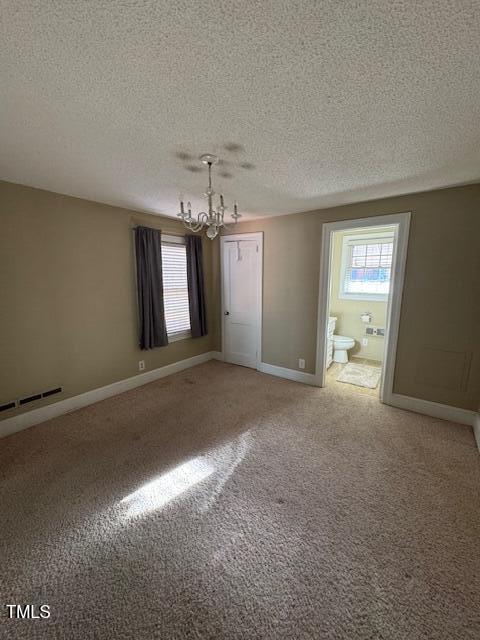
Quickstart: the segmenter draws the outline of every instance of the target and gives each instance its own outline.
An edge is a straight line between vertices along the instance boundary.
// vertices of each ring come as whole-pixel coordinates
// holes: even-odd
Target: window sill
[[[341,292],[338,296],[338,298],[344,300],[363,301],[367,301],[388,302],[388,294],[365,294],[357,293],[349,294]]]
[[[168,335],[168,339],[169,343],[171,343],[191,338],[191,331],[187,331],[189,332],[183,332],[179,333],[171,334]]]

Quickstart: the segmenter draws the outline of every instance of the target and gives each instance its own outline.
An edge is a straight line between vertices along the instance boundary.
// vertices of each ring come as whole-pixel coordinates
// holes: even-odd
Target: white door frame
[[[260,269],[257,280],[257,293],[259,302],[257,312],[256,330],[257,342],[257,346],[256,369],[259,370],[262,359],[262,334],[263,312],[263,232],[253,232],[251,233],[245,233],[226,235],[220,237],[220,259],[221,313],[222,347],[222,359],[225,359],[225,342],[224,287],[224,260],[223,256],[225,243],[231,241],[254,240],[258,242],[259,250],[259,261]]]
[[[343,231],[358,228],[374,227],[387,225],[396,226],[394,251],[392,259],[392,284],[391,293],[388,297],[386,331],[382,372],[380,387],[380,401],[386,404],[390,404],[393,391],[393,383],[404,280],[411,212],[377,216],[365,218],[332,222],[323,224],[321,251],[319,291],[317,333],[316,372],[317,386],[325,387],[325,357],[327,345],[327,329],[329,309],[329,297],[331,276],[330,271],[331,267],[332,235],[334,231]]]

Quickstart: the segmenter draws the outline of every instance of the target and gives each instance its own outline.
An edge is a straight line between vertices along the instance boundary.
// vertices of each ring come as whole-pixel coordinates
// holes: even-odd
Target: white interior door
[[[245,235],[245,239],[231,239],[227,236],[222,239],[223,289],[223,338],[224,358],[226,362],[256,368],[259,361],[260,347],[262,262],[261,257],[261,239]]]

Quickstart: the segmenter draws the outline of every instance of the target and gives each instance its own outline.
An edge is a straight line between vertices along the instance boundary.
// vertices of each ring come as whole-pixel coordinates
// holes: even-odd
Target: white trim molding
[[[317,386],[325,387],[325,361],[329,307],[329,296],[331,276],[332,239],[334,231],[348,231],[373,227],[388,226],[394,228],[394,248],[392,260],[392,282],[387,304],[387,317],[384,354],[381,380],[380,385],[380,399],[383,403],[392,404],[393,382],[404,279],[411,212],[377,216],[366,218],[339,221],[323,224],[320,263],[317,334],[316,369]]]
[[[275,376],[285,378],[294,381],[313,386],[317,386],[317,380],[315,375],[307,373],[262,362],[258,366],[258,371]]]
[[[67,398],[58,402],[11,417],[0,422],[0,438],[17,432],[59,416],[76,410],[107,398],[146,384],[153,381],[217,358],[218,352],[209,351],[190,358],[175,362],[129,378],[118,381],[103,387],[91,390],[79,395]]]
[[[393,393],[388,404],[395,407],[441,419],[467,425],[474,426],[476,417],[478,414],[474,411],[434,402],[418,398],[407,396],[401,394]]]
[[[480,412],[476,412],[475,415],[473,422],[473,428],[474,434],[479,451],[480,453]]]

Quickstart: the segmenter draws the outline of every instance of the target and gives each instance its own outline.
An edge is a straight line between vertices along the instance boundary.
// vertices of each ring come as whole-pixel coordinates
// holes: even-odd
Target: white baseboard
[[[480,412],[477,412],[474,419],[473,426],[474,433],[479,451],[480,453]]]
[[[0,421],[0,438],[22,430],[50,419],[76,410],[83,407],[148,383],[213,359],[223,361],[223,353],[218,351],[210,351],[113,383],[19,415]],[[480,451],[480,414],[476,412],[420,399],[399,394],[391,394],[388,404],[403,409],[459,423],[473,426],[477,444]],[[317,376],[311,374],[262,362],[257,369],[261,372],[313,386],[318,386]]]
[[[473,411],[421,399],[394,393],[389,398],[388,404],[396,407],[442,419],[459,423],[473,426],[477,413]]]
[[[65,414],[107,398],[113,396],[199,364],[206,362],[214,358],[217,352],[207,352],[190,358],[186,359],[119,381],[49,405],[0,421],[0,438],[25,429],[55,417]]]
[[[313,386],[317,386],[317,379],[315,375],[287,368],[277,366],[262,362],[261,362],[258,368],[259,371],[268,374],[284,378],[302,383]]]

